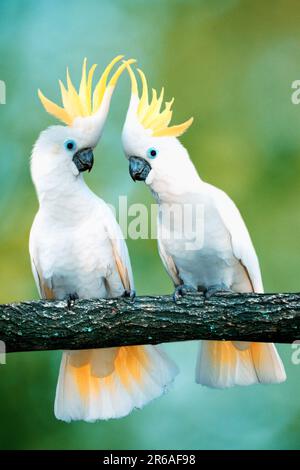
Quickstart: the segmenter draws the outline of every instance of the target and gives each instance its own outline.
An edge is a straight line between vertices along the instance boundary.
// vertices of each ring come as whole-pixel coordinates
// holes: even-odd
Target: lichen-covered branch
[[[189,294],[175,303],[171,296],[138,297],[133,301],[125,299],[117,299],[81,300],[76,303],[72,310],[68,310],[66,301],[35,301],[0,305],[0,340],[4,341],[8,352],[43,350],[100,348],[125,345],[148,344],[201,339],[291,343],[296,340],[300,340],[300,294],[224,294],[216,295],[207,300],[201,295]]]

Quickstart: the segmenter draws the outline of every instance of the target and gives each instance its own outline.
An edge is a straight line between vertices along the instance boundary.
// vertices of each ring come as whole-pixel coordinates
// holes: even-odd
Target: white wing
[[[239,259],[247,271],[255,292],[259,293],[263,293],[263,286],[258,259],[247,228],[238,209],[234,203],[225,192],[211,185],[207,184],[208,189],[214,200],[215,204],[225,226],[229,232],[231,237],[233,253],[237,259]]]
[[[29,244],[29,249],[31,262],[31,266],[33,275],[38,292],[41,299],[48,299],[50,300],[55,298],[54,292],[48,284],[43,278],[43,274],[39,264],[39,261],[37,245],[37,241],[38,236],[36,232],[38,216],[37,214],[31,228]]]
[[[115,258],[117,268],[119,272],[123,285],[125,289],[133,291],[134,289],[134,282],[131,264],[129,255],[127,245],[124,239],[124,236],[120,227],[116,220],[114,215],[108,205],[103,202],[102,211],[104,208],[105,218],[104,223],[109,237],[111,241],[113,250],[113,254]]]
[[[167,253],[160,238],[158,236],[158,249],[160,257],[167,272],[173,281],[174,285],[177,286],[181,284],[181,279],[180,281],[178,270],[174,262],[173,258],[169,255]]]

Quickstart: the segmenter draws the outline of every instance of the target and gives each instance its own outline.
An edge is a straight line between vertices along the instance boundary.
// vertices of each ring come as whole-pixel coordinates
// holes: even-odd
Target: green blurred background
[[[74,80],[79,77],[83,56],[103,67],[111,58],[120,52],[137,58],[153,86],[165,85],[167,97],[175,96],[175,121],[180,122],[193,115],[196,121],[183,139],[202,177],[225,190],[238,204],[250,230],[260,259],[266,291],[299,291],[299,235],[300,106],[291,104],[291,82],[300,78],[300,13],[298,0],[264,1],[210,0],[160,0],[144,1],[78,0],[68,1],[0,0],[0,78],[7,84],[7,104],[0,107],[0,299],[2,303],[37,298],[28,255],[28,238],[37,203],[29,172],[29,158],[32,146],[41,130],[55,121],[44,112],[37,98],[38,86],[51,98],[58,100],[58,78],[64,78],[66,65],[70,66]],[[255,386],[224,391],[209,390],[193,383],[197,342],[166,345],[167,350],[178,362],[181,372],[172,392],[124,419],[93,424],[78,423],[66,424],[56,421],[53,415],[53,403],[60,356],[60,352],[9,354],[6,366],[0,366],[0,449],[166,449],[283,449],[300,448],[300,366],[291,365],[291,346],[279,346],[288,371],[288,382],[279,386]],[[108,202],[117,204],[119,194],[128,194],[129,202],[153,202],[146,186],[132,183],[121,147],[120,134],[129,98],[129,80],[124,74],[115,94],[105,132],[97,151],[95,169],[86,179],[91,188]],[[155,240],[128,240],[138,294],[171,293],[172,287],[159,259]]]

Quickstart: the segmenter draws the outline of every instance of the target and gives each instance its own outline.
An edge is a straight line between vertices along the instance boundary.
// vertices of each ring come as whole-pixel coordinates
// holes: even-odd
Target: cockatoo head
[[[191,163],[187,152],[177,138],[189,128],[193,121],[193,117],[181,124],[169,126],[172,116],[172,107],[174,100],[166,102],[162,109],[164,88],[158,96],[156,89],[152,89],[152,97],[149,102],[148,84],[144,73],[138,69],[142,85],[142,93],[139,97],[138,86],[135,74],[129,65],[126,65],[131,79],[132,90],[130,102],[122,134],[122,143],[125,154],[129,161],[129,172],[134,181],[145,181],[156,193],[160,193],[160,189],[167,185],[176,184],[182,179],[183,166],[185,163],[188,169]]]
[[[33,149],[31,164],[31,169],[33,180],[37,188],[45,189],[53,186],[55,180],[56,184],[77,179],[83,171],[91,170],[94,161],[93,152],[101,136],[108,113],[112,95],[118,80],[127,65],[135,60],[124,61],[115,72],[109,80],[109,76],[115,64],[121,60],[124,56],[117,56],[107,66],[93,89],[93,77],[97,66],[93,65],[88,72],[86,58],[83,63],[81,80],[78,93],[75,89],[67,69],[67,87],[60,81],[60,86],[62,98],[62,106],[57,105],[44,96],[40,89],[37,93],[46,111],[61,121],[64,125],[51,126],[41,133]]]

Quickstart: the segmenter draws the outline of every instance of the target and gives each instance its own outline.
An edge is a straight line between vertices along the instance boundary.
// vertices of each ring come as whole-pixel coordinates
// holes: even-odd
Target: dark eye
[[[153,159],[157,156],[158,152],[155,148],[150,148],[147,150],[147,154],[148,158]]]
[[[70,151],[75,150],[76,146],[76,144],[74,140],[67,140],[64,144],[65,148]]]

